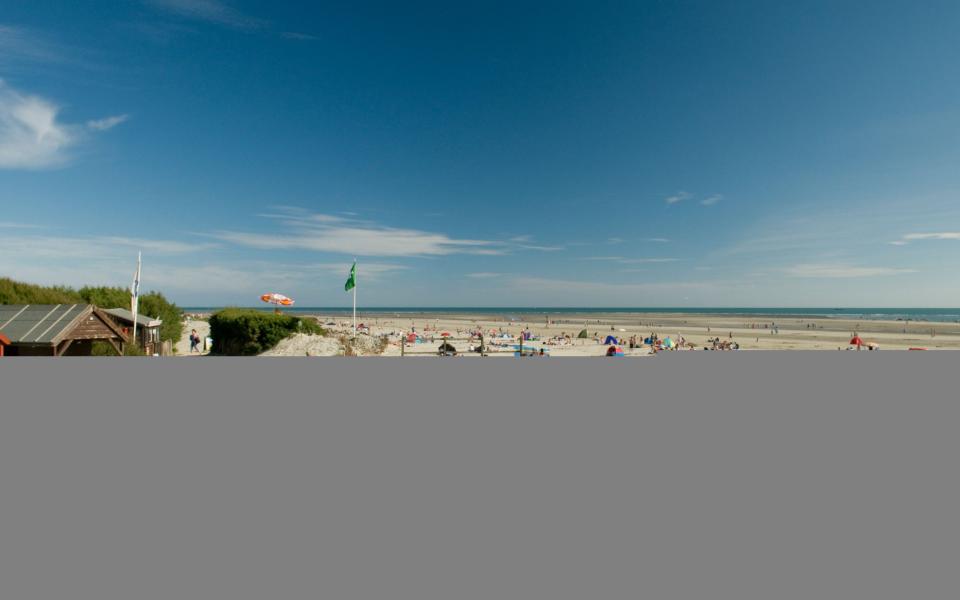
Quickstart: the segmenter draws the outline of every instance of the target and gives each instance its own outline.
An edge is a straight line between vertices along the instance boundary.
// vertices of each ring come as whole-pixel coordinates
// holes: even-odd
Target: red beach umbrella
[[[850,341],[849,344],[852,345],[859,347],[865,344],[865,343],[859,335],[855,335]]]
[[[290,306],[294,304],[294,300],[284,295],[277,293],[268,293],[263,295],[259,298],[264,302],[278,306]]]

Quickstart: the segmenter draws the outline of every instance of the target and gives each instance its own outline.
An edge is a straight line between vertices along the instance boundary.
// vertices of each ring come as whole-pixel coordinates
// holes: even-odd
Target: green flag
[[[356,287],[356,264],[354,261],[352,268],[351,268],[349,277],[344,286],[345,291],[349,291]]]

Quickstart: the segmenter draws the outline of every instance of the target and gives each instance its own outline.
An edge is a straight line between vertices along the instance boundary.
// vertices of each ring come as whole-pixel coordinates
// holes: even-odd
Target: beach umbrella
[[[294,304],[294,300],[284,295],[277,293],[265,293],[260,298],[263,302],[279,306],[290,306]]]
[[[663,344],[666,348],[671,348],[675,345],[673,340],[668,337],[664,339]]]
[[[859,335],[856,335],[850,340],[849,344],[855,346],[859,347],[863,345],[864,345],[864,341],[862,339]]]
[[[451,333],[447,331],[444,331],[440,333],[441,338],[442,337],[452,337],[452,335]]]

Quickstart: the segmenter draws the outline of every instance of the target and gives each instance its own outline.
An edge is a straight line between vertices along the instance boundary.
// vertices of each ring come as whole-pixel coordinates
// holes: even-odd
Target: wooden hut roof
[[[59,304],[57,305],[0,305],[0,328],[9,339],[12,345],[19,344],[42,345],[55,345],[65,338],[86,319],[95,319],[103,321],[107,328],[119,338],[125,341],[125,336],[114,323],[99,310],[89,304]]]
[[[131,311],[120,308],[113,308],[111,309],[104,309],[105,312],[127,323],[133,323],[133,315]],[[138,326],[152,328],[162,326],[162,320],[158,319],[151,319],[150,317],[139,314],[137,316],[137,322]]]

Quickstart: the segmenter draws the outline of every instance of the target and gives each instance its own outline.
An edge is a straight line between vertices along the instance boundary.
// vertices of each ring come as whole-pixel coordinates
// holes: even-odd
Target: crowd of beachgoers
[[[352,319],[339,315],[313,315],[329,333],[329,337],[303,336],[283,342],[268,354],[286,356],[377,355],[382,356],[479,355],[481,346],[489,356],[631,356],[645,356],[668,352],[690,351],[783,350],[866,350],[883,348],[889,350],[928,349],[960,349],[960,324],[844,319],[778,318],[774,320],[760,316],[687,314],[625,314],[577,319],[567,317],[561,320],[530,316],[521,319],[490,315],[444,313],[409,316],[398,314],[369,314],[361,316],[355,334]],[[205,342],[208,329],[202,313],[187,319],[186,333],[196,328]],[[186,337],[178,354],[189,355],[189,343]]]

